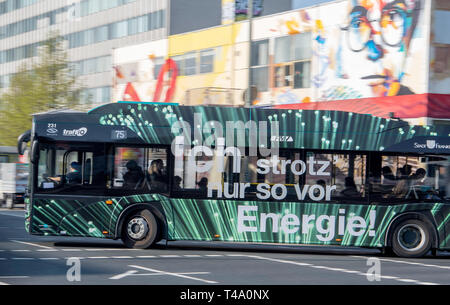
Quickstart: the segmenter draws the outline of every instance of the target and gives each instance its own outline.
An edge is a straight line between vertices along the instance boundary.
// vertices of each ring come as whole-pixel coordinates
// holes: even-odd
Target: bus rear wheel
[[[125,246],[129,248],[145,249],[151,247],[155,243],[158,232],[158,224],[155,217],[152,212],[146,209],[144,209],[139,211],[128,216],[122,226],[121,238]]]
[[[415,257],[421,257],[425,255],[431,248],[432,243],[431,238],[431,233],[427,224],[421,220],[415,219],[408,219],[401,222],[396,226],[392,235],[392,250],[397,256],[410,258]]]

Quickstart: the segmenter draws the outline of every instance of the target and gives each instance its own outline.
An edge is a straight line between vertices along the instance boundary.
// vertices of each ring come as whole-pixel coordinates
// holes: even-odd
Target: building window
[[[302,88],[310,88],[310,72],[312,52],[311,39],[311,33],[307,32],[289,36],[279,37],[275,39],[275,51],[274,58],[275,66],[273,83],[274,87],[291,87],[295,89]]]
[[[252,42],[251,55],[251,82],[253,86],[256,86],[258,91],[268,91],[268,82],[269,76],[268,77],[269,68],[268,70],[269,59],[269,41],[267,40],[258,41]]]
[[[175,62],[178,68],[179,74],[181,76],[185,76],[196,75],[202,73],[212,73],[214,70],[214,62],[216,49],[214,48],[202,50],[189,52],[184,54],[173,56],[172,58]]]
[[[215,49],[206,49],[208,50],[204,50],[200,51],[200,73],[210,73],[214,71],[214,65]]]
[[[295,62],[294,65],[294,89],[301,88],[309,88],[310,86],[310,70],[311,62],[309,61],[305,61],[301,62]]]
[[[184,75],[188,76],[189,75],[193,75],[197,74],[197,52],[189,52],[191,53],[186,53],[184,56]]]
[[[290,46],[291,42],[291,36],[286,36],[284,37],[279,37],[275,39],[275,48],[274,61],[277,65],[277,63],[289,62],[291,59],[291,50]]]
[[[135,18],[133,18],[110,24],[78,32],[68,34],[64,37],[68,41],[69,49],[93,44],[111,39],[119,38],[136,34],[136,32],[145,32],[154,29],[164,27],[164,10],[161,10]],[[35,43],[8,50],[0,51],[0,63],[10,62],[36,56],[39,43]],[[0,39],[11,32],[7,29],[5,31],[5,27],[0,27]],[[149,29],[149,17],[155,18],[155,24]]]
[[[185,75],[184,72],[184,55],[177,55],[172,57],[173,61],[175,62],[178,69],[178,75],[181,76]]]
[[[156,57],[154,61],[154,78],[157,79],[159,75],[161,69],[165,62],[165,61],[164,57]]]

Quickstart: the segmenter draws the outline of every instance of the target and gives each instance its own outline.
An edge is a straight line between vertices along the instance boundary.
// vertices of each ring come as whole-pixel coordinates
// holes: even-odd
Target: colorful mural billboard
[[[117,77],[116,100],[132,100],[170,102],[192,105],[203,104],[224,104],[238,106],[244,105],[244,92],[248,86],[248,77],[256,90],[253,106],[271,106],[333,101],[420,95],[431,93],[440,93],[438,108],[450,107],[448,84],[448,44],[432,44],[430,36],[435,35],[431,27],[432,6],[430,1],[420,0],[344,0],[254,19],[251,48],[248,39],[248,21],[227,22],[220,26],[192,32],[169,36],[162,47],[156,42],[140,46],[140,51],[147,55],[134,61],[120,57],[121,63],[115,67],[128,75],[124,78]],[[425,98],[410,99],[412,104],[404,106],[418,109]],[[447,13],[438,13],[433,24],[438,24]]]

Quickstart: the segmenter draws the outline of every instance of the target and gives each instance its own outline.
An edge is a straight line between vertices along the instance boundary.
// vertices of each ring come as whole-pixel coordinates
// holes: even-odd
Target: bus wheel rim
[[[415,251],[423,247],[426,241],[425,233],[423,229],[419,226],[414,224],[407,224],[400,228],[397,235],[397,239],[398,243],[403,250],[408,251]]]
[[[131,238],[135,240],[140,240],[146,237],[149,230],[149,227],[147,222],[145,218],[141,217],[135,217],[130,220],[127,225],[127,232],[130,237]]]

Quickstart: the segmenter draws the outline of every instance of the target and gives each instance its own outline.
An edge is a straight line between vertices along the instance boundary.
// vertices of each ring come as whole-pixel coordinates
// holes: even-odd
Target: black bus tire
[[[397,256],[409,258],[420,257],[424,256],[431,249],[432,243],[432,236],[428,225],[423,221],[416,219],[406,219],[397,224],[394,229],[392,236],[392,250]]]
[[[155,242],[159,230],[157,221],[155,217],[152,212],[146,209],[143,209],[128,216],[125,220],[122,226],[121,235],[122,241],[126,247],[130,248],[145,249],[151,247]]]

